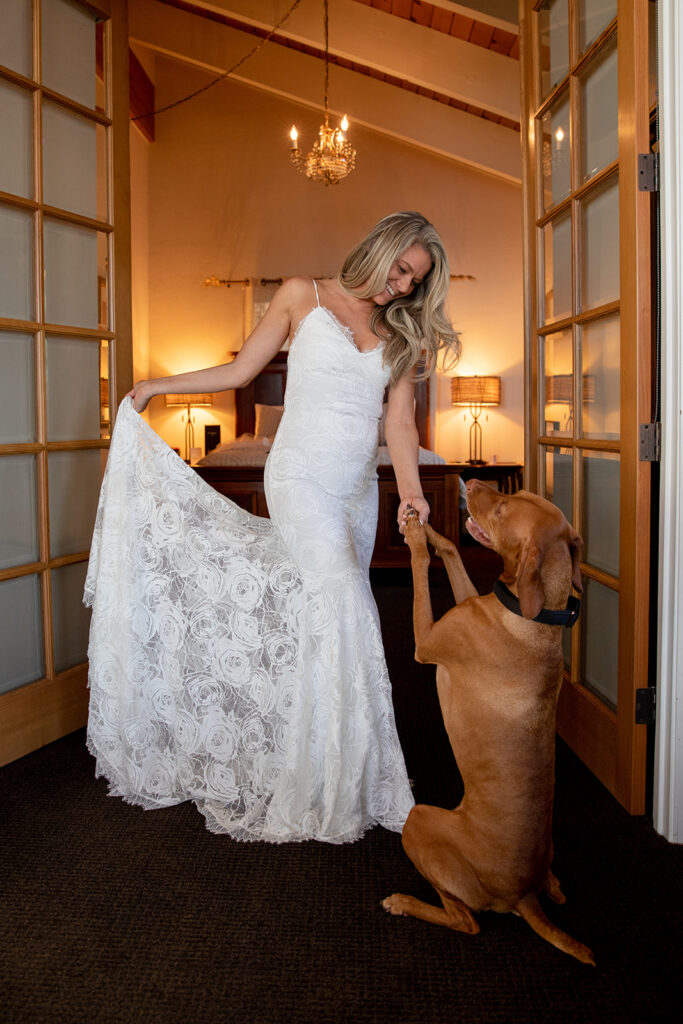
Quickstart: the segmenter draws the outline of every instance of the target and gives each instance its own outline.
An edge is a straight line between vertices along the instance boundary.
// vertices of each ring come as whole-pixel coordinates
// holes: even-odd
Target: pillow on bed
[[[264,465],[272,443],[270,439],[265,437],[257,438],[249,434],[244,434],[233,441],[220,444],[194,465],[201,466],[256,467]]]
[[[283,405],[268,405],[255,403],[255,436],[262,437],[274,438],[282,416],[284,407]]]

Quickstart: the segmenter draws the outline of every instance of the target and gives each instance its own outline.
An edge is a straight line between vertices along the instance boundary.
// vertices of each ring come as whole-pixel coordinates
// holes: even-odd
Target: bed
[[[268,517],[268,511],[264,492],[263,469],[284,399],[288,353],[282,350],[249,385],[235,392],[237,441],[220,445],[194,466],[196,472],[215,489],[252,514]],[[420,477],[424,493],[431,509],[431,522],[436,530],[459,543],[458,485],[458,467],[449,465],[429,449],[429,395],[427,383],[422,381],[416,388],[416,420],[420,442]],[[409,565],[409,553],[395,522],[400,498],[386,447],[380,446],[378,471],[379,507],[377,536],[371,564],[373,568],[405,567]]]

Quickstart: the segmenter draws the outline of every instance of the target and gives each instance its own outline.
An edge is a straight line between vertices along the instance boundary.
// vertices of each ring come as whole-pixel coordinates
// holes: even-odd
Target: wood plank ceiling
[[[392,16],[407,20],[428,29],[448,35],[515,60],[519,60],[519,36],[471,17],[419,0],[354,0],[356,2]],[[409,91],[438,103],[444,104],[516,131],[520,131],[520,122],[491,111],[462,101],[454,97],[429,89],[396,75],[386,73],[362,63],[329,52],[329,63]],[[232,16],[200,6],[188,0],[160,0],[164,4],[261,38],[269,34],[264,29]],[[320,48],[276,32],[269,41],[319,59],[324,59],[324,51]]]

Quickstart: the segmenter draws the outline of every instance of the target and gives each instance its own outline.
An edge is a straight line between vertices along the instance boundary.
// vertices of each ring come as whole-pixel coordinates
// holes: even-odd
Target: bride
[[[240,839],[279,842],[313,839],[336,843],[354,840],[375,823],[399,832],[413,802],[397,735],[377,612],[368,578],[377,522],[377,442],[384,395],[388,385],[386,434],[400,494],[399,527],[411,505],[425,522],[430,512],[419,482],[413,384],[420,363],[431,371],[440,348],[459,355],[459,340],[443,313],[450,277],[444,247],[435,229],[421,214],[406,212],[384,217],[348,256],[337,279],[292,278],[280,287],[264,317],[232,363],[136,384],[119,408],[97,515],[84,600],[91,605],[89,747],[113,794],[148,809],[193,800],[212,830]],[[283,417],[265,467],[265,484],[270,520],[254,517],[214,491],[173,453],[139,416],[156,394],[217,392],[246,385],[271,360],[289,336],[291,340]]]

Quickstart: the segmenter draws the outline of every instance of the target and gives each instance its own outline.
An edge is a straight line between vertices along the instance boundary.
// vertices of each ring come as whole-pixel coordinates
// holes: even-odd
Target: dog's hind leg
[[[417,917],[428,922],[471,934],[479,933],[479,926],[467,902],[458,893],[462,892],[466,899],[469,892],[476,898],[475,891],[478,883],[466,858],[460,853],[452,826],[453,814],[441,808],[419,804],[412,809],[403,829],[402,838],[404,849],[416,868],[432,885],[441,899],[443,907],[438,907],[408,895],[394,894],[383,901],[384,908],[393,914]],[[450,836],[448,827],[451,823]]]
[[[416,917],[425,921],[469,934],[476,934],[481,930],[471,911],[464,902],[455,897],[439,892],[443,904],[442,908],[427,903],[409,895],[401,894],[394,894],[382,901],[382,907],[393,915]]]
[[[558,904],[562,904],[566,903],[566,898],[561,890],[560,883],[551,870],[549,869],[543,885],[543,889],[554,902]]]

